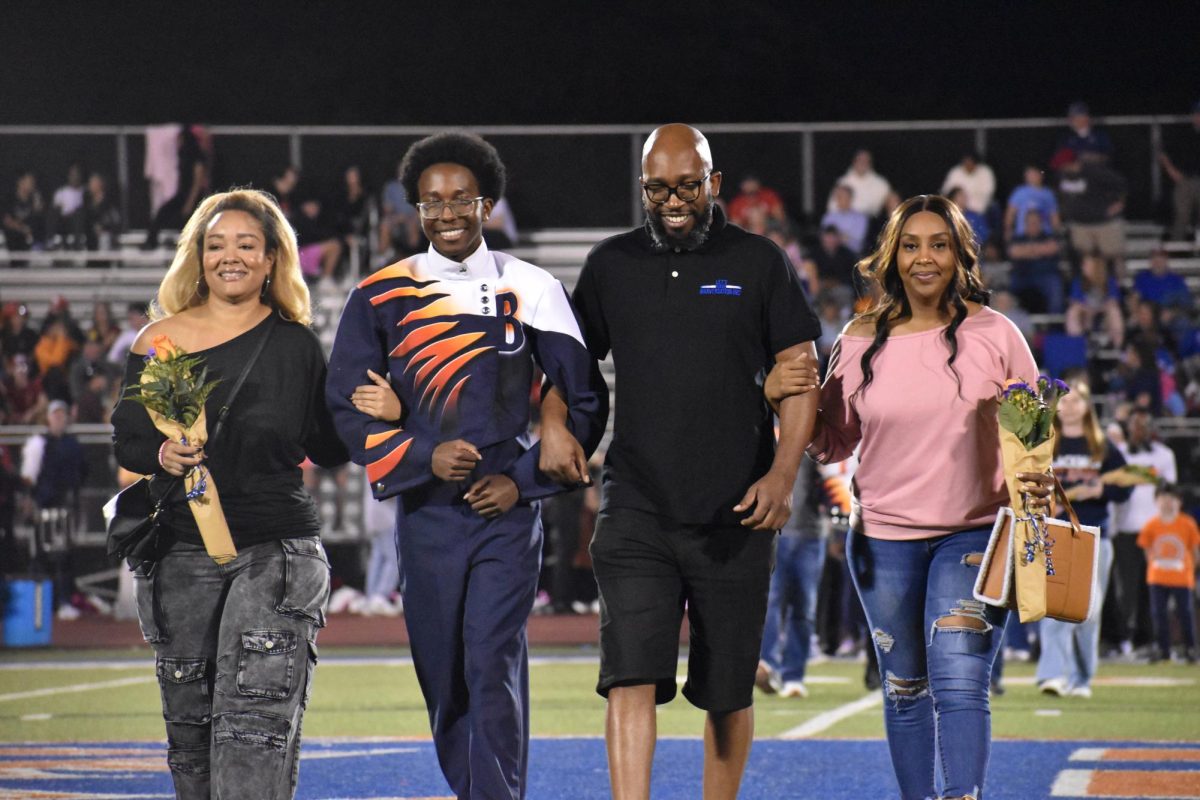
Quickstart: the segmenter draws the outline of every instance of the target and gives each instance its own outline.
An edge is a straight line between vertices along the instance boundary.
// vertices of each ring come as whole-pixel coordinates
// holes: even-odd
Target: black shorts
[[[600,673],[597,692],[606,698],[612,686],[656,685],[656,702],[664,704],[675,697],[680,625],[686,604],[690,625],[690,647],[684,695],[696,707],[715,712],[735,711],[752,705],[755,672],[758,663],[774,554],[774,532],[732,527],[680,525],[667,519],[633,509],[619,508],[600,512],[590,550],[600,595]]]

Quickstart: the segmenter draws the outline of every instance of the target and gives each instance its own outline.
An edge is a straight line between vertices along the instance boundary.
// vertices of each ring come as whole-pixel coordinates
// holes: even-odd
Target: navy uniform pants
[[[432,732],[441,769],[457,798],[521,798],[525,797],[529,736],[529,710],[527,622],[535,598],[542,544],[538,504],[518,505],[497,519],[486,520],[461,501],[451,505],[405,503],[402,498],[397,517],[397,538],[404,609],[415,667],[429,713]]]

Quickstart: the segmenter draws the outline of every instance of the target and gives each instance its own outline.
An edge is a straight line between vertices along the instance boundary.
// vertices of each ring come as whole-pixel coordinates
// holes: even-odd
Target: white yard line
[[[4,694],[0,694],[0,702],[58,695],[121,687],[156,682],[156,676],[140,676],[93,683],[77,684]]]
[[[788,740],[809,738],[824,732],[839,722],[866,710],[881,705],[882,697],[882,692],[873,692],[855,701],[835,708],[817,715],[804,723],[781,734],[778,738]]]
[[[374,748],[354,750],[312,751],[301,751],[301,759],[306,760],[329,759],[370,756],[419,753],[423,748],[411,747],[396,747],[392,748]]]
[[[1106,752],[1106,748],[1081,748],[1073,751],[1069,757],[1068,761],[1086,761],[1091,762],[1104,760],[1104,756]]]
[[[1052,786],[1050,794],[1051,797],[1059,797],[1082,798],[1091,796],[1089,792],[1089,787],[1093,773],[1093,770],[1063,770],[1058,773]]]

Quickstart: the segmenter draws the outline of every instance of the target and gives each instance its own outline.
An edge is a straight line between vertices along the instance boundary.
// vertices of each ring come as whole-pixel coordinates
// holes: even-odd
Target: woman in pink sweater
[[[1037,380],[1037,366],[1021,334],[1009,320],[984,305],[988,297],[977,266],[977,249],[969,224],[955,205],[939,195],[909,198],[892,213],[875,252],[859,263],[859,271],[879,284],[880,298],[873,308],[850,322],[835,344],[821,392],[821,408],[809,455],[822,463],[840,462],[857,451],[859,464],[853,484],[852,524],[846,548],[854,580],[870,625],[883,679],[886,732],[903,800],[980,798],[990,750],[989,676],[1001,640],[1007,611],[984,605],[973,598],[973,584],[998,509],[1007,503],[997,429],[997,400],[1008,379]],[[766,388],[770,400],[804,382],[787,379],[802,373],[807,364],[790,362],[777,368]],[[1048,482],[1035,475],[1021,476],[1040,507],[1047,502]]]

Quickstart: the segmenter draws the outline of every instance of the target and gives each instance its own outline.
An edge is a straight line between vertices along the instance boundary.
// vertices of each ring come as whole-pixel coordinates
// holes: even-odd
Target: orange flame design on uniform
[[[436,281],[421,281],[414,272],[415,258],[410,258],[380,269],[357,284],[362,290],[384,281],[401,280],[411,283],[382,290],[369,297],[371,305],[377,307],[394,300],[415,301],[416,307],[406,313],[396,326],[406,328],[405,336],[389,353],[390,358],[408,358],[403,372],[412,374],[413,387],[418,396],[417,406],[439,416],[456,408],[459,397],[471,375],[461,375],[462,370],[473,360],[494,346],[471,347],[487,334],[480,332],[449,334],[459,327],[459,321],[440,319],[465,313],[454,297],[440,290]],[[413,441],[409,438],[377,460],[367,465],[367,478],[373,482],[388,474],[403,460]],[[404,429],[397,429],[369,435],[365,441],[368,450],[384,444]]]

